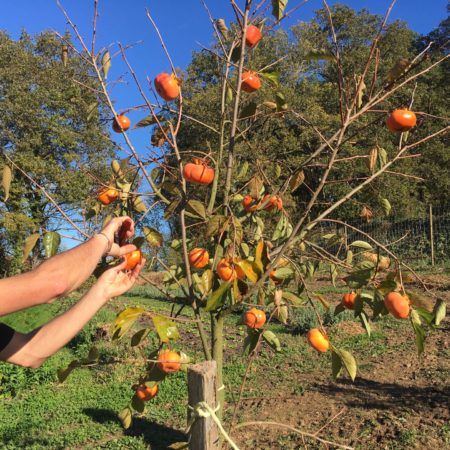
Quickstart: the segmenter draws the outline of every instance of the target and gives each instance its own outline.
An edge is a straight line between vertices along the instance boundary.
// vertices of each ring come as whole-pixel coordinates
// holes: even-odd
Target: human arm
[[[73,306],[69,310],[37,329],[25,334],[16,331],[10,341],[0,353],[0,360],[27,367],[36,368],[65,345],[83,328],[102,306],[103,306],[112,298],[122,294],[132,287],[141,269],[145,263],[145,259],[130,272],[124,272],[126,261],[105,271],[90,290]]]
[[[47,303],[76,289],[92,274],[101,257],[107,254],[118,257],[135,250],[135,246],[130,244],[119,247],[114,241],[114,235],[125,229],[124,238],[129,239],[134,233],[134,224],[131,218],[125,216],[112,219],[103,229],[100,234],[95,235],[84,243],[74,248],[59,254],[47,260],[31,272],[0,280],[0,316],[42,303]]]

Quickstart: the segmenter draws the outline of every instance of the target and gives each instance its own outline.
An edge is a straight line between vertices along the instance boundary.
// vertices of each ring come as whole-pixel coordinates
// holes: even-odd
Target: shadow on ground
[[[138,437],[142,437],[152,450],[166,450],[171,443],[187,441],[187,436],[181,431],[152,422],[145,418],[141,417],[133,417],[133,421],[131,427],[127,430],[124,431],[124,435]],[[105,424],[111,422],[118,422],[117,414],[109,410],[105,409],[86,408],[82,411],[93,420],[101,424]]]
[[[414,410],[432,410],[436,408],[440,408],[447,409],[450,396],[450,387],[427,386],[423,387],[402,385],[391,383],[384,383],[362,378],[357,378],[353,384],[350,380],[343,380],[333,384],[317,384],[310,386],[310,390],[314,390],[332,398],[340,397],[348,406],[362,408],[383,410],[395,408],[403,408],[408,407]]]

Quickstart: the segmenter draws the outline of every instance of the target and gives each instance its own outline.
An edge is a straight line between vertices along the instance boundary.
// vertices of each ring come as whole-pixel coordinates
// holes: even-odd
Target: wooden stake
[[[188,370],[188,399],[189,408],[188,415],[192,415],[192,410],[198,402],[206,402],[212,409],[216,409],[216,380],[217,366],[215,361],[204,361],[204,362],[190,366]],[[208,417],[204,418],[201,417],[196,419],[191,428],[189,446],[189,450],[219,450],[219,439],[217,426],[212,419]]]

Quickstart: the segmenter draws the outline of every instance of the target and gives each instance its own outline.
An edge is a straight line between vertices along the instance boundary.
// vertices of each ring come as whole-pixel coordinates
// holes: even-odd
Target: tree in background
[[[12,185],[8,187],[9,195],[3,190],[0,206],[0,276],[17,272],[22,265],[24,241],[27,235],[37,236],[39,231],[51,231],[61,228],[63,223],[61,213],[36,184],[42,186],[74,221],[81,221],[82,211],[93,205],[88,194],[92,189],[104,175],[105,161],[114,154],[110,137],[105,131],[107,120],[106,110],[98,101],[94,91],[98,85],[87,62],[49,31],[32,38],[25,31],[17,41],[2,32],[0,38],[0,144],[5,153],[23,172],[19,171],[4,158],[0,161],[0,171],[6,165],[13,173]],[[34,255],[42,258],[44,251],[42,239],[34,248]],[[23,171],[35,181],[31,184]]]

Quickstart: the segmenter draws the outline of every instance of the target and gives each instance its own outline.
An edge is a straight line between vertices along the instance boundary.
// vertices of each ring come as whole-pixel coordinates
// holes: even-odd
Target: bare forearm
[[[106,297],[101,288],[94,286],[82,299],[66,312],[52,320],[40,328],[26,335],[18,335],[12,345],[9,351],[11,353],[7,358],[8,362],[31,367],[38,367],[49,357],[55,353],[68,343],[90,320],[96,313],[109,299]]]

